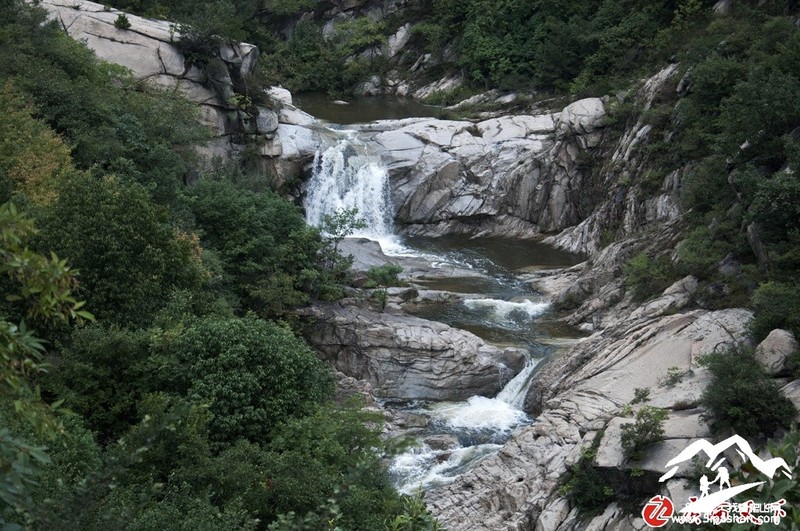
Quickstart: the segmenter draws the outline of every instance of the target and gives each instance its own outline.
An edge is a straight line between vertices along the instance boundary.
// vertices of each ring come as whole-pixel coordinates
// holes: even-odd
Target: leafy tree
[[[111,177],[99,179],[83,174],[78,174],[65,181],[58,198],[41,216],[41,247],[69,257],[82,272],[82,282],[79,293],[85,296],[96,315],[110,323],[140,325],[148,323],[156,311],[164,306],[173,290],[199,288],[203,274],[199,246],[192,236],[169,227],[165,213],[154,205],[141,185]]]
[[[69,148],[48,126],[33,118],[31,106],[27,105],[23,97],[9,81],[0,90],[0,165],[5,175],[9,178],[17,192],[22,192],[36,204],[49,204],[56,196],[59,183],[67,175],[74,172]]]
[[[286,419],[310,413],[316,405],[330,397],[333,386],[330,372],[310,349],[289,331],[277,325],[250,317],[225,319],[209,318],[199,320],[175,338],[170,334],[164,335],[163,354],[171,365],[165,375],[164,388],[210,405],[210,411],[215,415],[209,423],[212,440],[218,443],[229,443],[241,438],[256,442],[270,441],[274,427]]]
[[[76,319],[93,319],[92,315],[81,309],[83,303],[76,300],[72,293],[75,283],[75,272],[54,254],[47,258],[32,251],[25,245],[33,230],[32,223],[20,215],[10,203],[0,206],[0,274],[11,279],[14,291],[6,296],[26,304],[27,315],[39,323],[66,322]],[[62,428],[53,414],[58,405],[49,406],[42,401],[38,387],[34,387],[31,380],[46,368],[41,362],[44,349],[42,343],[23,323],[17,324],[7,321],[4,315],[0,320],[0,405],[5,408],[14,405],[11,415],[45,440],[54,440]],[[30,488],[34,484],[33,477],[40,472],[40,467],[50,463],[50,459],[42,447],[32,445],[9,430],[6,422],[0,432],[0,469],[2,476],[0,483],[0,524],[11,525],[6,519],[21,511],[25,505],[31,503]]]
[[[237,300],[242,307],[269,316],[279,315],[291,308],[306,302],[318,275],[316,257],[320,242],[318,234],[307,226],[297,208],[273,193],[244,190],[225,180],[205,179],[187,191],[188,204],[200,229],[203,246],[216,252],[220,260],[224,275],[221,286]]]

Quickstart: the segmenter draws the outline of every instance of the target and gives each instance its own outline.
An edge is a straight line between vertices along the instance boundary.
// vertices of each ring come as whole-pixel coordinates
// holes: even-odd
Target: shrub
[[[627,458],[637,460],[641,459],[645,447],[662,439],[664,433],[663,424],[667,416],[667,412],[661,409],[649,406],[644,406],[636,413],[635,422],[626,424],[621,427],[621,442],[624,453]]]
[[[659,294],[671,284],[676,278],[672,264],[668,258],[663,256],[652,260],[646,253],[639,253],[629,260],[624,269],[625,282],[633,296],[634,300],[642,301],[652,296]]]
[[[800,285],[771,281],[761,284],[755,291],[752,298],[752,305],[754,312],[754,318],[751,324],[752,333],[757,341],[763,340],[774,328],[783,328],[791,330],[796,337],[800,337]]]
[[[366,288],[385,287],[394,287],[406,285],[406,284],[397,277],[404,270],[401,266],[393,264],[388,264],[370,268],[367,272],[368,281],[365,285]]]
[[[781,426],[788,428],[797,412],[793,404],[781,393],[777,384],[762,371],[753,356],[753,348],[740,346],[707,355],[701,359],[701,363],[707,366],[713,377],[711,382],[702,394],[702,404],[708,409],[706,416],[715,430],[730,429],[744,437],[754,437],[760,434],[771,435]]]
[[[128,18],[124,13],[120,13],[114,22],[114,26],[118,29],[122,30],[126,30],[130,28],[131,24]]]
[[[576,506],[581,514],[585,516],[594,516],[600,514],[611,501],[614,496],[614,492],[612,488],[594,466],[594,459],[597,449],[594,447],[584,450],[580,460],[571,467],[568,473],[566,483],[559,489],[560,493],[567,496]],[[598,441],[602,438],[598,436],[596,440]]]

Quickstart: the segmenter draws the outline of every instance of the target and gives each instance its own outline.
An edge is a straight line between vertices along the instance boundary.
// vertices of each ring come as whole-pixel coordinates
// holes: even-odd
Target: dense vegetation
[[[234,166],[216,168],[190,187],[186,178],[198,165],[192,146],[208,137],[185,100],[135,84],[122,69],[101,62],[19,0],[0,0],[0,290],[9,296],[0,302],[0,467],[0,524],[18,523],[35,529],[327,529],[434,528],[418,500],[400,498],[390,487],[380,455],[390,449],[378,436],[378,420],[357,407],[332,404],[332,376],[293,330],[293,309],[311,300],[336,298],[343,269],[334,238],[326,241],[305,225],[296,208]],[[358,82],[396,66],[367,53],[404,22],[413,22],[413,55],[432,54],[420,77],[463,72],[470,89],[501,88],[569,96],[623,93],[668,61],[680,61],[680,73],[647,111],[630,108],[630,96],[618,97],[618,120],[641,115],[653,127],[642,182],[624,183],[648,191],[672,171],[681,170],[686,237],[677,250],[678,260],[638,253],[624,271],[636,299],[645,299],[689,272],[702,281],[696,303],[711,308],[748,304],[756,311],[752,335],[759,340],[777,326],[800,333],[800,183],[800,37],[797,0],[735,1],[728,16],[712,15],[713,0],[638,2],[630,0],[412,0],[404,11],[378,21],[363,15],[337,24],[323,37],[321,13],[331,4],[314,0],[222,0],[112,0],[111,6],[180,23],[181,49],[201,67],[222,39],[250,40],[263,50],[259,79],[298,90],[349,91]],[[715,378],[704,401],[718,427],[754,436],[785,425],[792,412],[766,377],[754,373],[746,352],[711,355],[706,361]],[[596,476],[589,455],[571,470],[570,491],[592,510],[605,506],[612,493]],[[658,419],[643,417],[630,427],[632,456],[658,435]],[[397,284],[396,270],[372,270],[367,285],[382,288]],[[777,411],[754,424],[749,411]]]
[[[342,265],[317,231],[306,226],[297,208],[270,191],[245,184],[255,182],[235,166],[218,168],[190,187],[183,180],[196,163],[191,146],[207,137],[187,103],[173,95],[156,93],[134,83],[121,69],[98,62],[84,46],[71,40],[39,10],[14,0],[0,3],[0,285],[5,298],[0,304],[0,520],[3,529],[198,529],[404,529],[431,519],[417,501],[403,499],[391,488],[381,456],[390,449],[380,436],[381,419],[362,411],[359,404],[334,405],[332,373],[291,329],[293,308],[315,298],[336,296]]]
[[[789,428],[797,414],[796,408],[780,391],[778,384],[763,372],[754,357],[752,349],[741,347],[713,353],[701,359],[701,363],[707,366],[712,376],[712,381],[703,392],[702,400],[713,428],[717,430],[729,429],[745,437],[757,437],[760,433],[771,437],[780,427]]]

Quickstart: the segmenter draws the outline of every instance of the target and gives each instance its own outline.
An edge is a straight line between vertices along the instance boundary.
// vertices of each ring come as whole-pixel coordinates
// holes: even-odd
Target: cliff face
[[[130,27],[115,22],[122,13],[99,4],[82,0],[43,0],[40,4],[73,39],[84,41],[100,59],[128,68],[136,81],[164,90],[177,90],[198,106],[203,121],[210,129],[213,137],[199,152],[209,160],[214,157],[228,158],[242,151],[245,145],[256,144],[262,154],[271,155],[271,143],[278,126],[277,115],[265,106],[244,105],[239,95],[244,79],[252,73],[259,55],[257,47],[244,43],[229,43],[220,46],[202,69],[196,66],[182,53],[179,44],[181,36],[174,25],[168,22],[147,19],[131,15],[126,15]]]

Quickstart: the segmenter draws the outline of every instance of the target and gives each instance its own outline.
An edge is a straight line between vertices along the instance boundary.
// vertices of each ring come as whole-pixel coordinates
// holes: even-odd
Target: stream
[[[526,392],[538,363],[577,336],[548,322],[550,303],[524,280],[524,274],[537,269],[569,266],[581,262],[580,258],[536,242],[491,238],[470,239],[466,237],[406,238],[398,235],[394,227],[388,172],[379,157],[370,154],[369,146],[360,141],[357,131],[335,131],[340,139],[337,145],[317,154],[305,201],[306,216],[309,224],[319,226],[324,216],[346,208],[356,208],[368,226],[353,235],[378,241],[386,255],[416,258],[427,261],[436,267],[466,269],[479,274],[461,278],[449,278],[414,282],[419,288],[444,291],[459,295],[444,302],[419,305],[409,312],[414,315],[466,330],[497,346],[521,348],[527,355],[527,363],[521,372],[511,379],[496,397],[474,396],[463,402],[383,401],[381,406],[417,420],[411,431],[418,443],[394,458],[389,469],[399,492],[410,493],[448,483],[503,446],[515,429],[532,421],[523,411]]]

